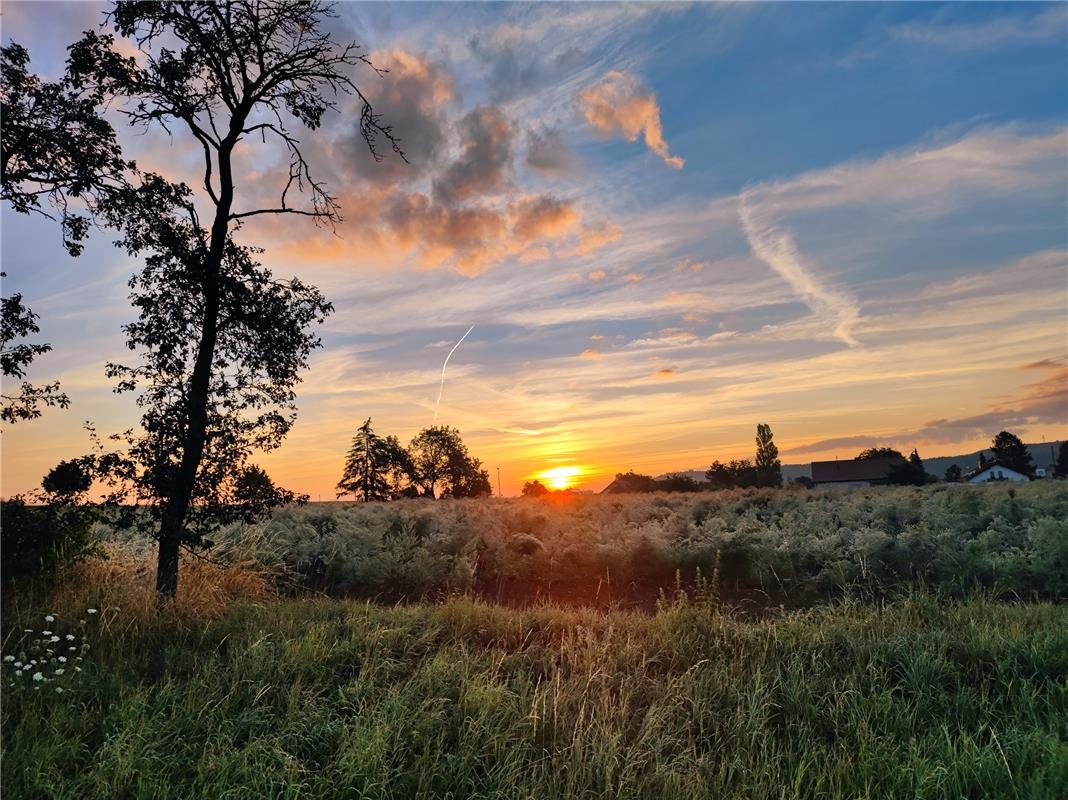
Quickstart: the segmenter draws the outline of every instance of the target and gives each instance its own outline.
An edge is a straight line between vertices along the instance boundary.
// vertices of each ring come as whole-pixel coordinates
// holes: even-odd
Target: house
[[[999,463],[995,460],[968,472],[963,478],[970,484],[979,484],[994,481],[1027,481],[1032,480],[1029,476]]]
[[[903,464],[902,459],[894,457],[878,457],[862,460],[842,460],[811,462],[811,476],[815,487],[838,486],[848,488],[888,484],[888,474],[891,468]]]

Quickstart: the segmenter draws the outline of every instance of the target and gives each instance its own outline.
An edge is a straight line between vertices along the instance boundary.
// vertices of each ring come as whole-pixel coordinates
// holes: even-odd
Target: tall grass
[[[233,606],[224,614],[193,625],[118,624],[109,608],[82,683],[63,696],[5,688],[3,790],[9,797],[102,798],[286,797],[291,798],[819,798],[1061,797],[1068,782],[1068,608],[1049,604],[1007,605],[981,597],[946,603],[918,591],[889,604],[847,602],[808,611],[768,613],[762,620],[741,620],[710,603],[675,600],[651,615],[544,607],[512,610],[458,597],[443,604],[392,607],[325,599]]]
[[[343,504],[284,509],[259,526],[234,526],[216,538],[300,585],[335,595],[393,599],[439,597],[457,591],[472,591],[494,601],[519,603],[541,600],[602,604],[651,603],[679,572],[688,582],[699,570],[708,577],[718,565],[721,591],[738,598],[747,596],[799,604],[861,590],[877,596],[898,586],[919,581],[944,592],[963,595],[980,586],[1010,596],[1068,597],[1068,482],[1042,481],[1026,485],[979,486],[883,487],[847,491],[743,490],[693,494],[579,496],[566,503],[517,500],[406,501],[393,503]]]

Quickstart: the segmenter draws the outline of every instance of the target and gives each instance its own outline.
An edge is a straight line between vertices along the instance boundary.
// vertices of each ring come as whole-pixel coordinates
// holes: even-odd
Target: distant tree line
[[[336,488],[338,498],[351,494],[355,500],[367,502],[419,497],[479,497],[493,495],[489,475],[478,459],[471,456],[458,431],[448,426],[433,426],[421,430],[405,448],[395,435],[381,437],[372,429],[372,421],[369,417],[357,430],[346,458],[343,475]]]
[[[735,459],[725,463],[716,459],[705,473],[705,481],[701,482],[683,474],[669,474],[659,479],[632,471],[616,474],[615,479],[607,490],[611,493],[692,492],[736,488],[782,486],[783,482],[778,452],[769,425],[761,424],[757,426],[756,453],[753,459]],[[920,486],[938,482],[939,478],[927,471],[918,450],[914,448],[908,456],[896,449],[888,447],[874,447],[863,450],[856,456],[856,460],[884,459],[890,462],[885,479],[887,484]],[[992,458],[988,459],[984,451],[980,452],[975,472],[995,462],[1032,478],[1036,477],[1036,469],[1027,447],[1017,435],[1002,430],[993,439],[991,446]],[[1068,442],[1063,442],[1053,470],[1056,477],[1068,477]],[[945,482],[960,482],[969,476],[955,463],[944,472]],[[548,494],[550,490],[534,480],[523,488],[523,495],[538,496]],[[811,489],[815,484],[809,476],[801,476],[790,482],[794,485]]]

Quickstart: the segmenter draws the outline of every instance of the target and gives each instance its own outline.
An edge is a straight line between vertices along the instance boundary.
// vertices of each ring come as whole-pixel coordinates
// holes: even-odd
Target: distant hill
[[[953,464],[957,464],[965,473],[976,465],[980,452],[984,452],[990,457],[990,449],[960,455],[923,458],[926,471],[942,479],[946,469]],[[1050,469],[1055,462],[1058,449],[1062,441],[1026,444],[1037,467]],[[782,464],[783,481],[788,482],[802,476],[811,477],[811,462],[802,464]],[[705,469],[689,470],[669,474],[681,474],[700,482],[704,482]],[[656,476],[658,480],[664,478],[666,475]]]

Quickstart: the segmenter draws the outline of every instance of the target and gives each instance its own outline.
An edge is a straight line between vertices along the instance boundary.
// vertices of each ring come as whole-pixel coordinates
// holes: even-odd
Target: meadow
[[[290,797],[295,798],[830,798],[1061,797],[1068,782],[1068,608],[1064,604],[1068,502],[1062,483],[814,492],[776,490],[632,497],[578,497],[562,502],[506,500],[315,506],[282,510],[263,523],[223,530],[210,560],[186,556],[178,603],[161,615],[153,610],[150,552],[105,530],[107,555],[72,566],[54,583],[7,587],[2,652],[22,665],[28,647],[71,647],[72,661],[41,667],[42,679],[3,661],[3,789],[6,796],[34,798]]]

